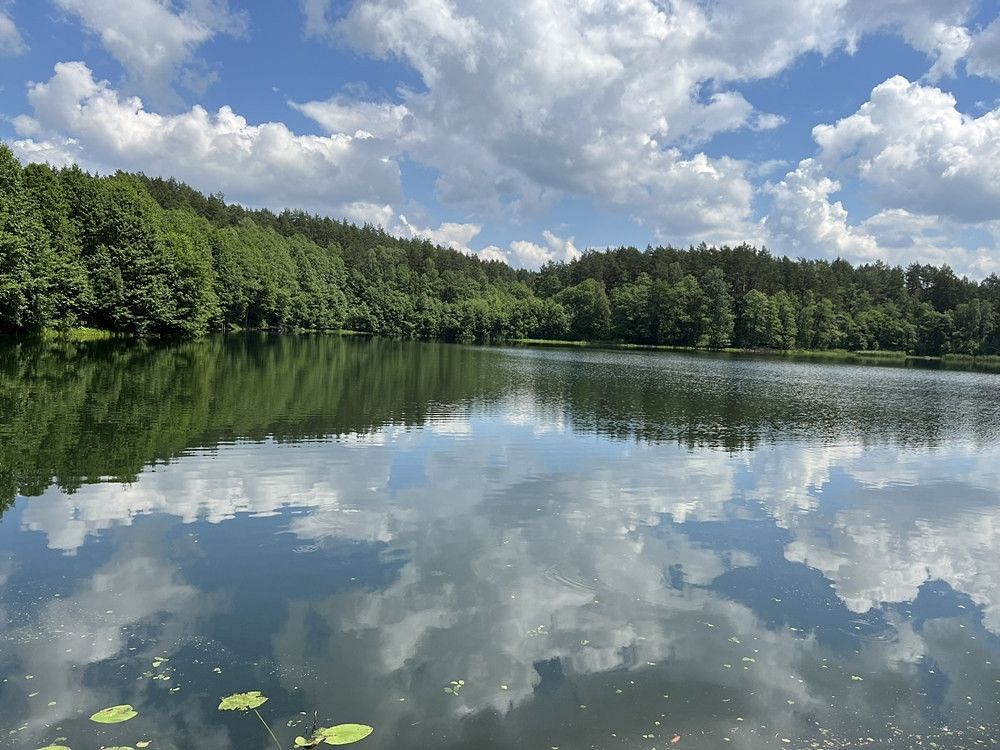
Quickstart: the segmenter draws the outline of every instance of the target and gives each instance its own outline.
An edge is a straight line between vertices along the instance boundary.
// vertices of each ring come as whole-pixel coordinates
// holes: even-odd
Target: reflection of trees
[[[169,460],[191,448],[270,436],[286,441],[370,432],[388,424],[418,425],[472,401],[494,402],[504,395],[568,422],[574,430],[615,438],[741,449],[788,437],[932,445],[973,429],[975,440],[990,439],[996,421],[984,399],[975,397],[982,376],[759,362],[753,360],[666,355],[485,349],[366,338],[246,336],[208,339],[174,346],[126,342],[11,344],[0,351],[0,510],[17,494],[37,495],[53,482],[69,491],[104,477],[128,482],[147,464]]]
[[[271,436],[280,441],[369,432],[388,423],[418,425],[426,420],[427,410],[436,404],[451,405],[474,398],[487,398],[499,391],[494,371],[479,364],[486,353],[452,346],[405,344],[388,340],[320,336],[288,338],[242,337],[218,338],[171,346],[116,342],[81,344],[17,344],[0,350],[0,504],[8,505],[15,494],[38,495],[54,482],[67,491],[103,478],[129,482],[147,464],[168,460],[195,446],[212,446],[239,438],[260,439]]]

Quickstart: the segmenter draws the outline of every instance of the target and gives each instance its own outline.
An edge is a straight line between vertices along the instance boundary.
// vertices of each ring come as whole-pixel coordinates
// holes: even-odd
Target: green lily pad
[[[317,736],[322,736],[324,742],[329,745],[346,745],[358,742],[366,738],[374,731],[373,727],[367,725],[347,723],[327,728],[323,728],[317,731]]]
[[[90,721],[103,724],[115,724],[127,721],[138,715],[138,712],[129,704],[110,707],[97,712],[90,717]]]
[[[250,692],[234,694],[222,699],[217,710],[229,710],[246,711],[258,708],[269,700],[259,691],[252,691]]]
[[[37,750],[71,750],[69,747],[61,745],[50,745]]]

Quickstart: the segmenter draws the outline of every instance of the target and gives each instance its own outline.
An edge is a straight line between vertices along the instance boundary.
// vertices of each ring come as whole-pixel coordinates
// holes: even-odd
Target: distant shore
[[[584,348],[604,350],[656,351],[704,354],[725,354],[762,356],[791,359],[845,361],[874,364],[935,363],[949,366],[975,367],[990,370],[1000,370],[1000,356],[990,355],[976,356],[960,354],[947,354],[939,356],[921,356],[902,351],[870,350],[853,351],[841,349],[829,350],[746,348],[723,348],[719,349],[639,344],[609,341],[559,340],[525,338],[506,343],[527,346],[570,348]]]
[[[818,360],[886,365],[927,364],[959,369],[979,369],[987,371],[1000,371],[1000,356],[992,355],[975,356],[960,354],[947,354],[940,356],[923,356],[901,351],[873,350],[850,351],[842,349],[828,350],[748,348],[736,348],[730,347],[718,349],[661,345],[651,345],[609,341],[563,340],[557,339],[522,338],[491,343],[500,346],[523,346],[604,350],[668,352],[703,354],[751,355],[796,360]],[[15,338],[38,339],[45,341],[86,342],[143,338],[95,328],[78,327],[65,329],[43,331],[40,336],[19,336]],[[320,334],[346,336],[378,336],[379,334],[350,330],[317,331],[304,329],[296,329],[280,333],[272,332],[276,335],[311,335]],[[227,334],[268,333],[249,329],[231,328]]]

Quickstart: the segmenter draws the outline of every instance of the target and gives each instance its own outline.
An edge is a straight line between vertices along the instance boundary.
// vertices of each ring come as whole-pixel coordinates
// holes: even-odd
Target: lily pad
[[[323,743],[330,745],[344,745],[353,744],[367,738],[374,730],[372,726],[348,723],[318,729],[310,740],[300,736],[295,739],[295,746],[301,748],[313,748]]]
[[[228,710],[247,711],[255,709],[267,702],[268,698],[259,691],[253,691],[249,692],[235,694],[222,698],[217,710]]]
[[[373,727],[366,725],[349,723],[339,725],[321,730],[324,736],[324,743],[331,745],[344,745],[356,743],[366,738],[374,731]]]
[[[61,745],[50,745],[37,750],[71,750],[69,747]]]
[[[138,712],[129,704],[110,707],[97,712],[90,717],[90,721],[103,724],[116,724],[128,721],[138,715]]]

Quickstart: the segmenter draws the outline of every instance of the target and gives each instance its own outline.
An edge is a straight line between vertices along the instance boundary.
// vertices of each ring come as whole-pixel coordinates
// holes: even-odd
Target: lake
[[[258,689],[270,699],[259,710],[285,748],[314,724],[360,722],[376,729],[358,748],[693,748],[992,747],[1000,735],[1000,375],[704,355],[462,346],[334,336],[235,336],[175,345],[120,342],[9,344],[0,347],[0,648],[0,745],[16,748],[130,746],[263,750],[275,743],[254,714],[218,711],[221,696]],[[88,719],[101,708],[131,703],[138,717],[106,726]]]

